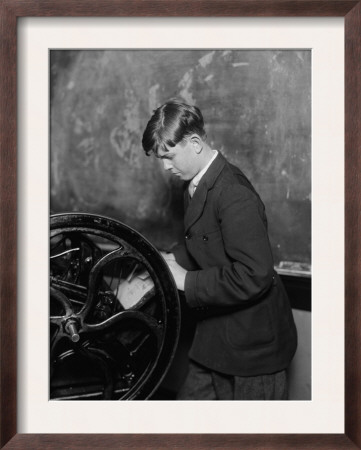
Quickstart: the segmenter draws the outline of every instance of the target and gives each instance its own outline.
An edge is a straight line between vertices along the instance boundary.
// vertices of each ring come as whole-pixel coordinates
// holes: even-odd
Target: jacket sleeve
[[[191,307],[218,306],[233,306],[240,305],[245,302],[256,301],[272,286],[274,274],[273,259],[267,231],[267,227],[262,204],[255,193],[241,185],[233,185],[222,190],[218,198],[217,207],[219,221],[224,249],[229,263],[223,266],[212,266],[206,269],[187,272],[185,280],[185,294],[187,302]]]

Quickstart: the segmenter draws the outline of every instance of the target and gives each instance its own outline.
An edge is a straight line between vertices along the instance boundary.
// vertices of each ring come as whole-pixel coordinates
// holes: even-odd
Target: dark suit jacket
[[[226,374],[242,376],[253,376],[280,371],[288,366],[295,352],[297,344],[297,334],[289,302],[280,278],[275,271],[267,230],[267,222],[264,205],[249,181],[239,169],[232,165],[219,153],[201,180],[191,200],[185,191],[185,243],[173,249],[177,262],[188,270],[185,281],[185,296],[188,305],[200,314],[190,352],[191,358],[209,368]]]

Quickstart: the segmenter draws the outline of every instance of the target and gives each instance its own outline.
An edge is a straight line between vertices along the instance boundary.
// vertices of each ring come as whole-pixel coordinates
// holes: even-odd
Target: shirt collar
[[[213,156],[206,166],[193,178],[191,182],[194,186],[195,189],[198,185],[201,179],[208,169],[211,164],[217,156],[218,155],[218,151],[217,150],[213,150],[214,155]]]

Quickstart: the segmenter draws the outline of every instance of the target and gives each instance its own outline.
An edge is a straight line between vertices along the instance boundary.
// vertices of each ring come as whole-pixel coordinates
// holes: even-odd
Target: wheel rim
[[[110,218],[88,214],[61,214],[51,216],[50,225],[50,399],[108,399],[125,400],[150,398],[162,381],[172,361],[178,341],[180,324],[180,309],[177,289],[167,266],[160,254],[146,239],[133,229]]]

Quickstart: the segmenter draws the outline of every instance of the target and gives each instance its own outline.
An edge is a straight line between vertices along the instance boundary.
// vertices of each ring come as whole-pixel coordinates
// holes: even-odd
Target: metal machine
[[[178,340],[180,325],[180,308],[177,288],[167,265],[157,250],[140,234],[128,226],[109,218],[95,215],[71,213],[54,215],[50,217],[50,400],[130,400],[151,398],[165,376],[174,355]]]

